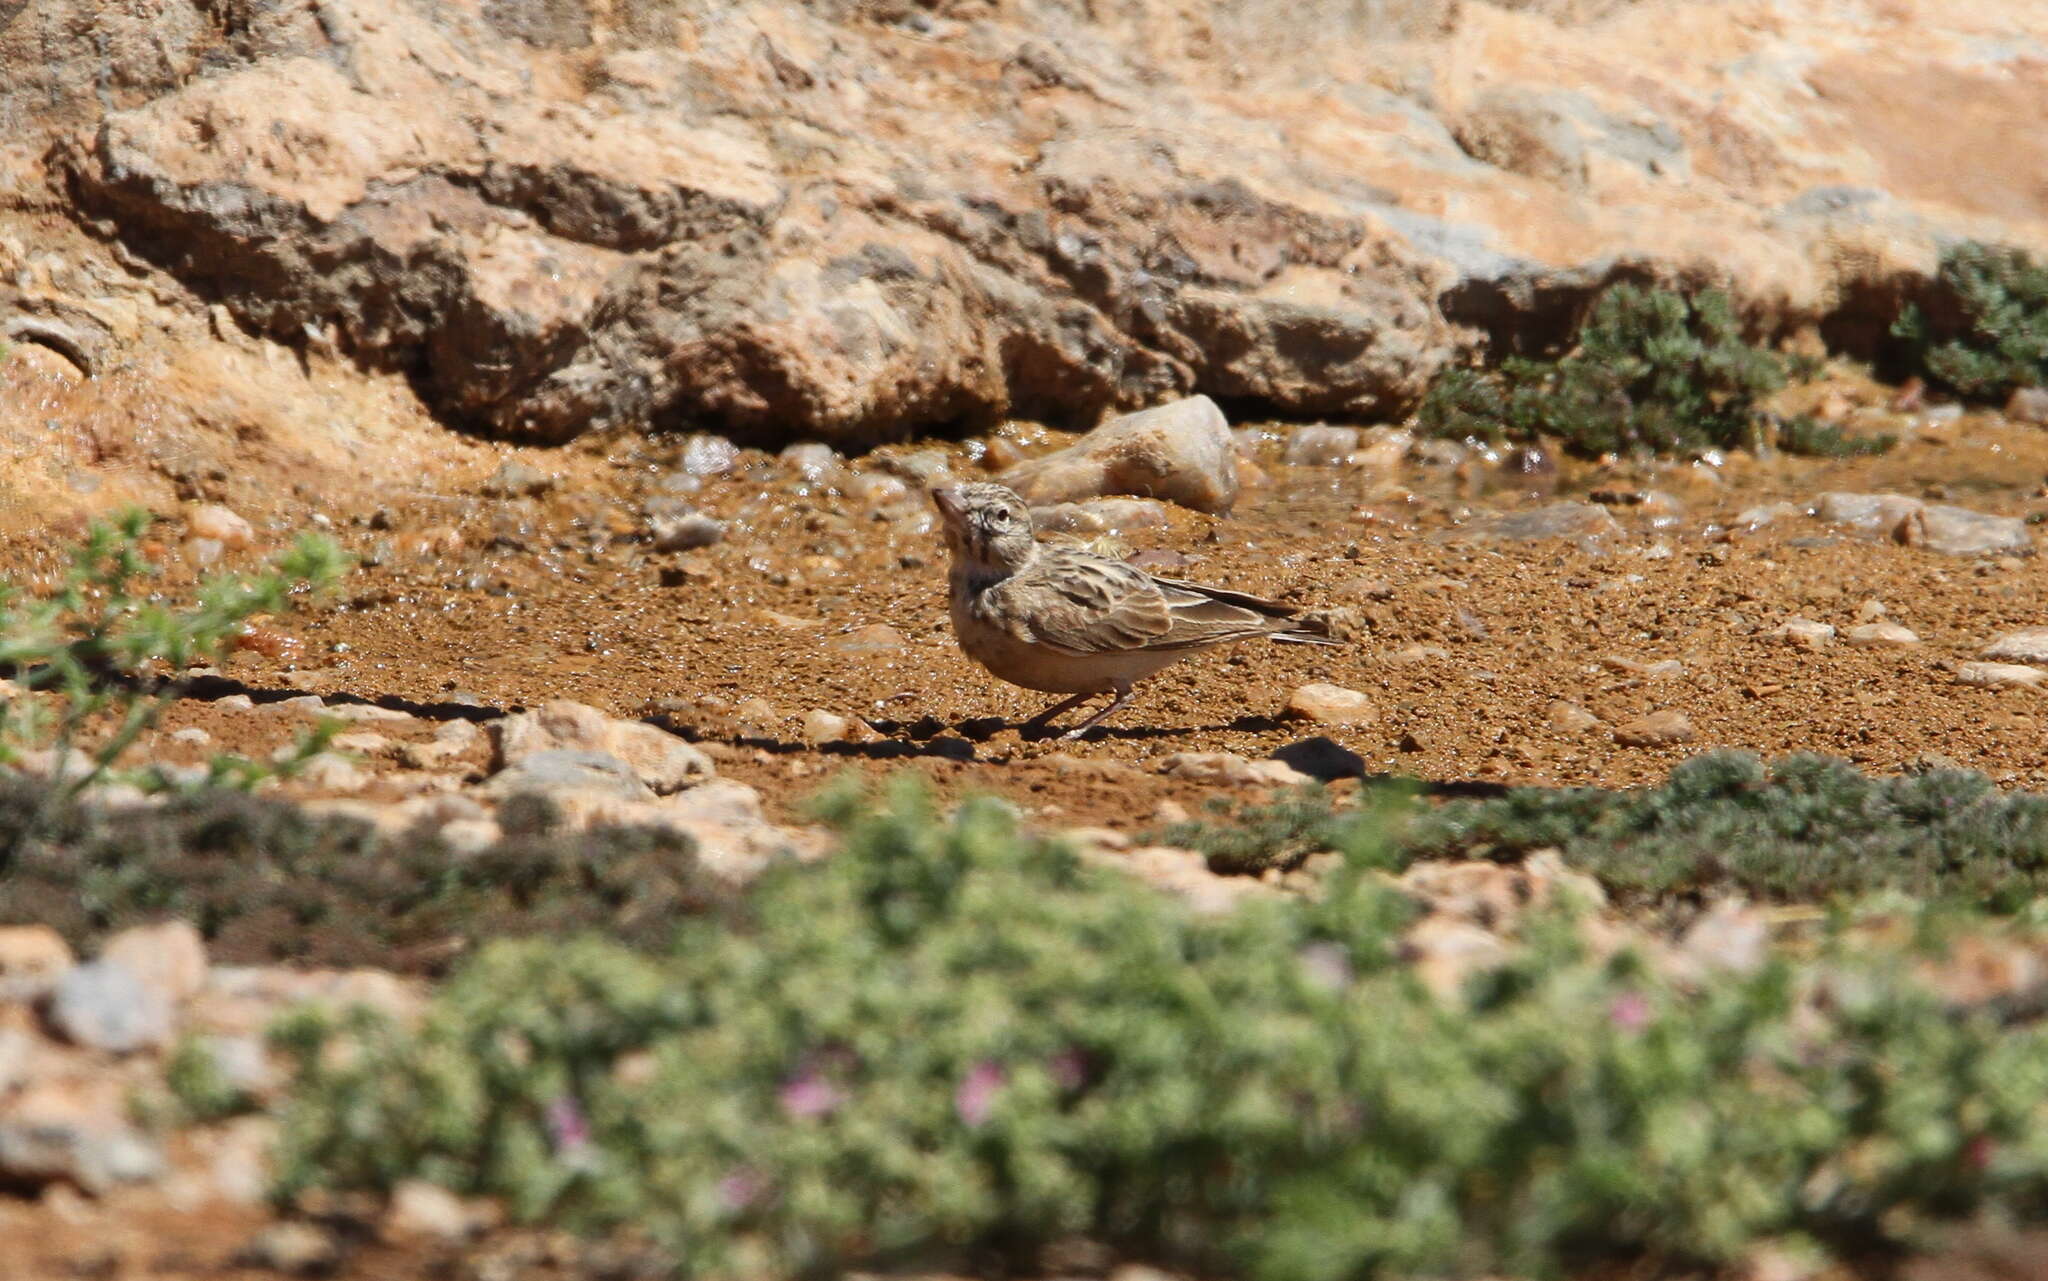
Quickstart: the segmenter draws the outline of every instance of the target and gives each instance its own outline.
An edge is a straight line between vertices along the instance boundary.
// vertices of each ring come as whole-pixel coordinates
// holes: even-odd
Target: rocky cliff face
[[[696,424],[757,438],[867,441],[1014,414],[1075,421],[1193,391],[1263,413],[1373,419],[1405,413],[1435,369],[1480,345],[1532,348],[1556,340],[1589,292],[1617,275],[1727,282],[1767,330],[1829,322],[1853,346],[1862,305],[1925,279],[1943,233],[2048,243],[2048,197],[2034,180],[2048,146],[2048,16],[2031,0],[1485,4],[1452,0],[1182,0],[604,4],[591,0],[121,0],[0,4],[0,114],[6,175],[265,334],[404,371],[443,420],[520,439],[560,441],[596,427]]]

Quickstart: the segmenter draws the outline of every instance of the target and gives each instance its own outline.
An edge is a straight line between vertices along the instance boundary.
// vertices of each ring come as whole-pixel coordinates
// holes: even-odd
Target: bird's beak
[[[948,524],[957,525],[963,516],[965,508],[964,502],[958,488],[954,486],[941,486],[930,489],[930,496],[941,516]]]

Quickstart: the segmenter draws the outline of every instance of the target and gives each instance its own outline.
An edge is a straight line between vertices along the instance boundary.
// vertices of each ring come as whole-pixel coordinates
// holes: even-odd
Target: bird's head
[[[971,567],[1002,573],[1012,573],[1027,563],[1036,545],[1029,509],[1014,491],[995,483],[971,483],[933,488],[930,494],[944,523],[947,544],[956,561]]]

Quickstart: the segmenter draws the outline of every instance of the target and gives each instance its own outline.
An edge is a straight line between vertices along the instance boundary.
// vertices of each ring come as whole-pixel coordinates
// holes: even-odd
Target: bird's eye
[[[990,520],[993,525],[1002,526],[1010,523],[1011,517],[1007,509],[997,508],[991,512]]]

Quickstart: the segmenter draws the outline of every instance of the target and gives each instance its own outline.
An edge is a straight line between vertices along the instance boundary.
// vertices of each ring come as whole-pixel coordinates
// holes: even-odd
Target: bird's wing
[[[1030,568],[989,590],[985,607],[991,616],[1018,637],[1075,654],[1195,648],[1272,632],[1285,608],[1258,601],[1271,613],[1250,607],[1258,599],[1156,578],[1128,565],[1075,550],[1045,546]]]

